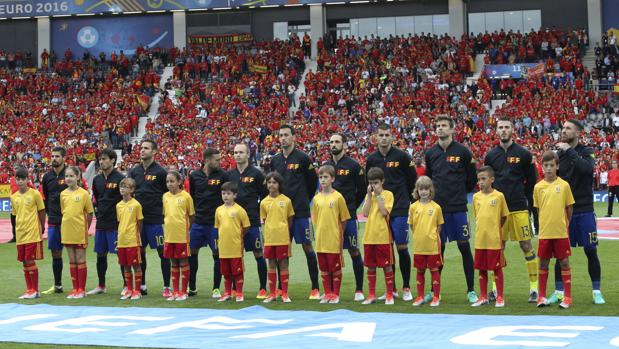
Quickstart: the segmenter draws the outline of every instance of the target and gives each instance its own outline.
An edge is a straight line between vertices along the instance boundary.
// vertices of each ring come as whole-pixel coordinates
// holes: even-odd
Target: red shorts
[[[21,262],[28,261],[39,260],[43,260],[43,242],[36,242],[28,243],[17,245],[17,260]]]
[[[290,245],[280,245],[276,246],[265,246],[264,249],[264,257],[268,259],[282,260],[290,257]]]
[[[86,249],[88,245],[89,244],[63,244],[64,247],[71,248],[82,249]]]
[[[394,262],[394,256],[392,246],[391,244],[365,244],[364,247],[364,266],[371,268],[383,268],[392,265]]]
[[[440,254],[432,255],[426,255],[414,254],[414,268],[421,270],[429,269],[431,270],[435,270],[439,268],[443,265],[442,257]]]
[[[244,270],[243,258],[220,258],[220,271],[223,276],[233,276],[242,275]]]
[[[499,249],[475,249],[474,264],[474,268],[478,270],[496,270],[502,268],[506,266],[506,261],[504,257],[503,251]]]
[[[341,271],[342,267],[342,255],[339,253],[323,253],[319,252],[317,254],[319,267],[320,271],[324,272],[333,273],[339,271]]]
[[[164,243],[164,258],[173,259],[184,259],[190,257],[189,247],[189,243]]]
[[[538,250],[538,255],[540,259],[548,259],[555,258],[560,260],[571,256],[571,250],[569,238],[561,238],[559,239],[539,239]]]
[[[123,247],[117,248],[118,261],[121,266],[130,266],[137,265],[141,264],[141,248],[138,246],[134,247]]]

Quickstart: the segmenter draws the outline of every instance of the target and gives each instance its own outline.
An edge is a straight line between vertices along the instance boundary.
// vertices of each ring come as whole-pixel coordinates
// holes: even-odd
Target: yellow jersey
[[[248,216],[246,212],[241,206],[236,203],[231,206],[222,205],[218,207],[215,213],[215,226],[218,230],[219,237],[218,244],[219,254],[220,258],[239,258],[243,256],[243,229],[249,228],[250,224]]]
[[[413,243],[413,253],[420,255],[435,255],[440,254],[441,239],[437,229],[444,224],[444,221],[441,207],[436,202],[432,201],[425,203],[417,201],[410,205],[409,210],[408,223],[411,227]]]
[[[473,209],[476,221],[476,234],[474,246],[475,249],[488,249],[497,250],[502,249],[502,232],[501,221],[503,217],[508,217],[509,211],[505,198],[503,194],[497,190],[493,190],[490,194],[486,194],[482,192],[478,192],[473,195]]]
[[[120,201],[116,206],[117,219],[119,223],[118,226],[118,234],[117,247],[119,248],[136,247],[141,246],[141,242],[140,231],[137,230],[137,226],[138,222],[143,220],[142,206],[134,197],[130,200],[125,202],[124,200]]]
[[[320,253],[341,253],[343,241],[343,231],[340,223],[351,219],[344,197],[336,190],[328,194],[319,193],[314,196],[312,207],[312,221],[316,236],[316,251]]]
[[[164,242],[169,243],[188,243],[189,241],[190,217],[195,215],[195,211],[193,201],[190,195],[186,192],[181,190],[177,194],[173,194],[170,192],[166,192],[163,196],[163,206],[164,224],[163,228],[164,232]]]
[[[62,191],[60,195],[60,202],[62,215],[61,228],[61,240],[62,244],[87,244],[87,237],[88,223],[86,220],[86,214],[93,214],[93,209],[92,202],[89,193],[85,189],[78,187],[74,192],[68,188]]]
[[[380,195],[384,200],[384,204],[389,214],[388,216],[383,216],[380,212],[377,199],[375,193],[372,193],[370,204],[370,208],[365,227],[363,239],[363,244],[390,244],[392,240],[389,223],[390,213],[393,207],[394,199],[393,193],[387,190],[383,190]]]
[[[533,198],[535,207],[539,209],[539,239],[556,239],[568,237],[568,224],[566,212],[566,208],[575,203],[571,189],[568,183],[559,177],[555,181],[549,182],[542,180],[535,185]]]
[[[291,242],[288,221],[289,223],[289,218],[294,216],[294,209],[290,199],[286,195],[280,194],[276,197],[271,197],[270,195],[261,200],[260,205],[260,217],[263,223],[264,241],[264,246],[278,246],[289,245]]]
[[[40,210],[44,210],[45,206],[40,193],[34,189],[28,188],[26,192],[22,194],[18,191],[14,193],[10,196],[11,206],[11,213],[16,216],[15,229],[16,237],[16,244],[18,245],[38,242],[42,240],[41,221],[40,223],[38,214]]]

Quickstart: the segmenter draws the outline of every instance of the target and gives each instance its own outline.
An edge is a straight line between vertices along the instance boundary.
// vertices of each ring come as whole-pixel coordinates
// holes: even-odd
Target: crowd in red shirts
[[[110,147],[130,151],[129,139],[132,134],[137,134],[138,121],[150,101],[143,95],[159,83],[159,75],[150,67],[122,76],[117,65],[94,61],[65,59],[50,71],[27,72],[21,69],[0,69],[0,166],[3,173],[11,173],[13,166],[19,164],[28,166],[36,182],[46,169],[46,164],[55,145],[66,146],[68,162],[83,166],[95,159],[100,149]],[[140,56],[136,56],[132,62],[136,62]]]
[[[457,122],[455,139],[467,145],[478,162],[497,141],[493,129],[498,115],[508,115],[514,119],[518,140],[537,154],[557,142],[562,121],[572,118],[580,119],[588,126],[584,141],[595,148],[600,169],[616,154],[619,137],[610,124],[612,109],[609,95],[588,89],[586,70],[578,68],[569,74],[562,63],[547,65],[543,76],[524,80],[508,80],[506,103],[490,115],[493,87],[491,80],[482,75],[478,80],[468,79],[474,70],[475,52],[508,51],[518,59],[524,46],[525,60],[548,60],[572,55],[577,62],[587,40],[585,31],[566,32],[553,30],[527,33],[500,32],[463,37],[459,40],[445,36],[420,36],[339,40],[329,49],[319,40],[318,71],[309,71],[304,81],[305,94],[301,95],[295,114],[288,111],[304,70],[304,51],[299,38],[237,46],[224,44],[180,50],[174,49],[157,56],[160,64],[174,62],[174,75],[166,84],[157,120],[148,122],[146,138],[156,139],[160,148],[159,162],[182,170],[199,166],[203,149],[209,146],[223,150],[223,167],[235,166],[230,151],[237,141],[249,143],[252,157],[258,163],[264,162],[279,149],[275,132],[282,123],[293,123],[297,129],[297,144],[319,163],[328,157],[328,133],[340,131],[348,135],[350,154],[363,163],[367,154],[375,149],[372,133],[379,122],[386,122],[393,126],[400,147],[416,157],[436,142],[431,120],[438,114],[450,114]],[[113,143],[112,136],[126,141],[143,109],[135,95],[153,92],[160,79],[151,53],[144,49],[127,67],[127,76],[123,75],[123,59],[118,57],[101,70],[92,60],[70,61],[71,72],[67,74],[68,61],[53,66],[62,74],[25,74],[3,70],[0,74],[0,116],[3,144],[0,151],[4,166],[17,161],[30,163],[32,168],[42,167],[39,160],[48,156],[52,145],[67,145],[69,158],[86,163],[85,156]],[[129,144],[123,157],[128,167],[140,160]],[[531,46],[535,52],[535,57],[527,55]]]
[[[166,84],[165,96],[160,104],[159,115],[155,122],[148,122],[146,137],[157,141],[161,150],[160,160],[163,164],[177,166],[181,169],[198,165],[205,147],[210,146],[225,150],[222,167],[233,166],[233,159],[226,151],[238,141],[245,141],[251,144],[253,155],[257,153],[257,144],[273,144],[265,130],[277,130],[282,121],[287,119],[289,107],[288,86],[297,86],[304,67],[304,55],[299,39],[288,42],[276,41],[240,46],[218,45],[184,50],[177,61],[172,79]],[[138,154],[133,154],[125,160],[132,162],[138,162]]]

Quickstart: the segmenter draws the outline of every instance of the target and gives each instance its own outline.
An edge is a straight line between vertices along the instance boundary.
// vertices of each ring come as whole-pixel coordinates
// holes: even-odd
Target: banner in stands
[[[189,35],[189,44],[195,46],[216,44],[223,43],[231,44],[244,43],[253,41],[253,36],[249,33],[240,33],[236,34],[229,34],[207,35]]]
[[[149,48],[156,47],[169,48],[173,47],[173,24],[171,15],[154,15],[150,16],[112,17],[63,18],[51,20],[51,40],[52,48],[61,58],[69,47],[73,53],[74,58],[81,58],[86,50],[92,55],[98,56],[100,52],[106,52],[108,59],[113,50],[119,55],[121,50],[128,56],[135,54],[136,48],[141,45]]]
[[[341,0],[71,0],[67,1],[59,0],[2,0],[0,4],[0,18],[64,15],[79,14],[94,14],[171,10],[205,9],[241,7],[255,7],[279,5],[339,2]]]
[[[514,64],[512,65],[508,64],[486,65],[484,68],[484,72],[487,77],[493,79],[502,79],[511,78],[515,79],[526,78],[528,73],[538,74],[541,66],[541,73],[543,73],[543,64],[531,63],[522,63],[518,64]]]

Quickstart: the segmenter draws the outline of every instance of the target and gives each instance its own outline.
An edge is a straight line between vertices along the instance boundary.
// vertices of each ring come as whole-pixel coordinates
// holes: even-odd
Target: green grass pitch
[[[365,306],[353,301],[354,281],[350,258],[345,251],[346,264],[342,289],[342,302],[338,305],[320,304],[316,301],[307,300],[310,286],[305,257],[299,245],[294,247],[290,276],[290,294],[293,302],[289,304],[278,303],[266,305],[271,310],[302,310],[327,311],[341,308],[362,312],[430,313],[502,315],[571,315],[616,316],[619,302],[619,284],[616,272],[619,266],[619,241],[600,241],[599,254],[602,265],[602,288],[607,304],[599,306],[592,305],[591,284],[587,270],[587,260],[581,248],[574,249],[570,262],[572,267],[574,308],[562,311],[556,307],[539,308],[527,303],[529,286],[523,256],[516,242],[510,242],[506,248],[505,291],[506,308],[498,309],[492,306],[473,308],[467,302],[465,293],[466,289],[460,254],[455,244],[449,244],[445,253],[445,266],[442,276],[441,294],[442,298],[440,308],[431,308],[425,305],[414,309],[409,302],[397,300],[394,306],[386,306],[381,303]],[[184,302],[166,302],[161,296],[162,283],[158,255],[151,250],[148,254],[147,281],[150,294],[139,301],[119,301],[119,295],[122,285],[116,255],[110,255],[107,276],[108,294],[90,296],[82,300],[67,300],[64,295],[44,295],[39,300],[21,301],[16,298],[23,292],[24,284],[21,264],[16,261],[15,244],[1,244],[0,249],[0,267],[4,280],[0,295],[0,303],[10,303],[35,304],[105,306],[121,307],[130,306],[173,308],[179,307],[225,309],[234,309],[261,304],[254,296],[259,291],[255,261],[251,253],[245,254],[245,302],[241,304],[232,303],[220,304],[209,296],[212,285],[212,257],[209,249],[201,249],[198,279],[199,295]],[[46,289],[52,284],[51,257],[46,249],[45,260],[39,262],[40,272],[40,289]],[[92,238],[88,251],[88,290],[96,285],[96,256],[92,251]],[[43,345],[4,343],[1,347],[22,348],[58,348],[54,345]],[[71,283],[65,255],[64,288],[70,288]],[[596,203],[596,211],[599,217],[605,215],[606,203]],[[382,293],[384,289],[383,275],[379,270],[377,293]],[[396,269],[397,287],[402,285],[400,272]],[[415,273],[414,269],[411,278],[414,293]],[[84,348],[84,346],[63,346],[63,348]],[[553,290],[551,275],[548,290]],[[429,272],[425,277],[429,286]],[[479,291],[477,279],[475,290]],[[366,280],[363,288],[367,292]]]

